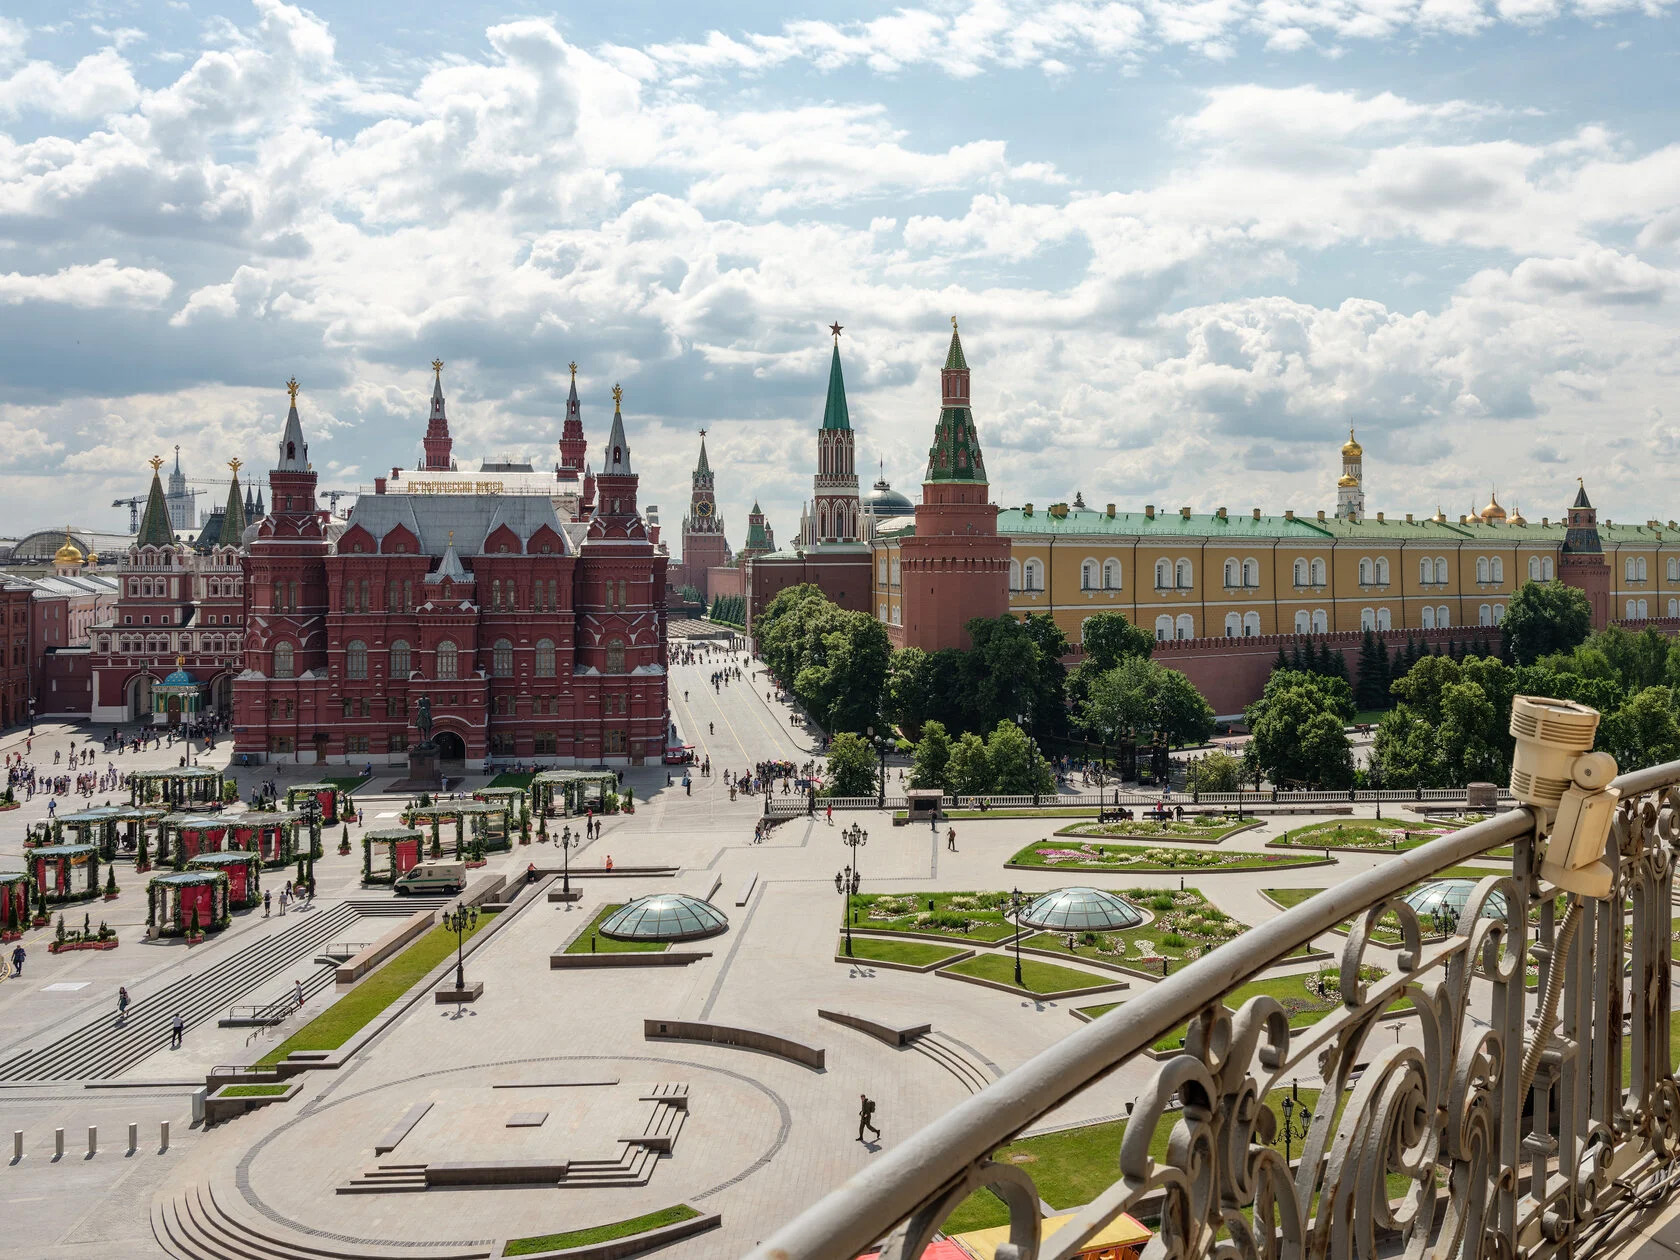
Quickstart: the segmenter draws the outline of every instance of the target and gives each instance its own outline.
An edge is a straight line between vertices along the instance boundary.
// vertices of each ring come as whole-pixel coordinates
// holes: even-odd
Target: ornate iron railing
[[[1210,953],[1046,1050],[871,1164],[759,1246],[753,1260],[850,1260],[885,1238],[883,1260],[916,1258],[952,1210],[975,1189],[989,1188],[1009,1207],[1010,1239],[999,1260],[1065,1260],[1120,1214],[1154,1207],[1160,1225],[1147,1255],[1165,1257],[1458,1257],[1467,1260],[1587,1255],[1640,1207],[1665,1197],[1680,1183],[1680,1095],[1671,1070],[1670,973],[1673,868],[1680,841],[1680,762],[1619,777],[1622,794],[1607,852],[1616,876],[1607,900],[1579,900],[1540,880],[1534,815],[1523,807],[1470,826],[1355,875]],[[1048,1241],[1040,1237],[1039,1193],[1026,1170],[990,1157],[1040,1118],[1187,1022],[1186,1052],[1162,1061],[1136,1101],[1121,1144],[1117,1180]],[[1344,1005],[1315,1025],[1294,1031],[1276,999],[1256,996],[1231,1014],[1220,1001],[1229,992],[1351,917],[1339,972]],[[1414,883],[1503,844],[1514,846],[1512,873],[1481,879],[1451,934],[1425,947],[1417,917],[1397,895]],[[1295,1166],[1269,1146],[1277,1120],[1262,1100],[1295,1075],[1319,1077],[1324,1091]],[[1405,997],[1418,1007],[1418,1044],[1378,1045],[1372,1038],[1390,1005]],[[1385,911],[1397,916],[1403,941],[1393,956],[1372,947],[1372,933]],[[1151,1137],[1178,1106],[1165,1158],[1151,1157]],[[1482,917],[1494,893],[1506,898],[1502,917]],[[1360,969],[1376,964],[1389,974],[1367,983]]]

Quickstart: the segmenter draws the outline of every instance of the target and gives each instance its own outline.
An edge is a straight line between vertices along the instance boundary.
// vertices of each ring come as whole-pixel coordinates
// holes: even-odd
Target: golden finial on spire
[[[571,361],[568,365],[571,376],[571,381],[575,386],[576,375],[579,367],[575,361]]]
[[[234,458],[228,462],[228,466],[236,477],[243,463],[240,459]]]
[[[295,407],[297,396],[300,386],[294,374],[286,383],[286,388],[290,396],[292,406]]]
[[[452,548],[455,531],[451,529],[448,533],[448,543]]]
[[[621,385],[615,383],[611,391],[614,399],[615,407],[615,413],[619,411],[621,407],[623,392]]]
[[[958,328],[958,321],[956,316],[952,315],[950,318],[954,333]]]
[[[148,462],[153,470],[155,475],[161,467],[163,460],[160,456],[154,456]]]
[[[444,365],[443,360],[435,358],[431,364],[440,384],[441,375],[441,371]]]

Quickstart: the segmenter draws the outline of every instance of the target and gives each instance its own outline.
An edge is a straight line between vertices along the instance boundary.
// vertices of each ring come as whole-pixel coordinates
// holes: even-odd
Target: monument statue
[[[419,699],[417,709],[416,726],[420,734],[422,743],[430,746],[433,725],[430,696],[422,695]]]

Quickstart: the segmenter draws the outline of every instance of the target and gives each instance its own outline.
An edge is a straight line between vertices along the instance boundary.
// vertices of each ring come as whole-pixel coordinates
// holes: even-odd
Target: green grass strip
[[[503,1256],[524,1256],[600,1243],[638,1234],[691,1219],[700,1215],[699,1211],[685,1204],[679,1204],[665,1209],[615,1223],[579,1230],[509,1240],[504,1249]]]
[[[536,772],[504,772],[497,775],[488,786],[492,788],[500,788],[511,787],[528,790]]]
[[[282,1095],[290,1089],[289,1084],[246,1084],[225,1086],[218,1092],[217,1097],[222,1098],[251,1097],[265,1097]]]
[[[618,940],[600,934],[600,925],[608,918],[622,908],[624,903],[604,905],[585,930],[563,951],[568,954],[646,952],[663,952],[669,948],[668,942],[658,941]]]
[[[1022,958],[1021,965],[1025,990],[1034,993],[1050,993],[1118,982],[1118,977],[1111,977],[1065,967],[1031,958]],[[984,954],[947,968],[948,972],[972,976],[1013,986],[1015,961],[1012,953]]]
[[[256,1062],[258,1066],[270,1066],[283,1060],[294,1051],[321,1051],[339,1048],[407,992],[426,975],[456,951],[456,935],[451,931],[438,925],[367,976],[349,992]],[[480,911],[476,926],[465,935],[468,940],[489,925],[495,915]]]
[[[332,784],[342,792],[354,792],[370,781],[370,776],[360,775],[352,776],[328,776],[320,781]]]
[[[853,940],[852,957],[872,961],[900,963],[913,966],[926,966],[941,960],[958,957],[964,950],[927,942],[888,940],[854,935]],[[836,942],[836,956],[846,956],[844,935]]]

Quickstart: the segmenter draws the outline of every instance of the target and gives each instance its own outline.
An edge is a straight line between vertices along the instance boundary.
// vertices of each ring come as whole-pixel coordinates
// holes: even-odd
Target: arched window
[[[369,579],[362,579],[360,583],[360,592],[359,609],[363,612],[371,611],[371,583]]]
[[[1534,581],[1540,580],[1541,572],[1541,558],[1538,556],[1530,556],[1527,568],[1529,580]]]
[[[1375,628],[1375,609],[1367,607],[1361,610],[1361,631],[1373,631]]]
[[[1419,581],[1424,584],[1431,583],[1435,580],[1435,568],[1433,559],[1429,557],[1421,557],[1419,563]]]
[[[355,638],[346,644],[346,677],[355,680],[365,680],[368,676],[368,656],[366,642]]]
[[[1110,559],[1103,563],[1103,589],[1108,590],[1118,590],[1121,586],[1120,574],[1121,570],[1120,561]]]
[[[1237,561],[1233,559],[1228,559],[1224,562],[1223,571],[1223,576],[1224,585],[1228,588],[1237,587],[1240,583],[1240,567]]]
[[[1448,606],[1436,606],[1436,615],[1435,619],[1437,628],[1449,628],[1451,624],[1450,612]]]
[[[1225,617],[1224,637],[1241,637],[1241,616],[1236,612],[1228,612]]]
[[[1666,576],[1669,581],[1680,580],[1680,558],[1673,557],[1669,557],[1666,562]]]
[[[1096,563],[1091,560],[1082,561],[1081,570],[1081,589],[1087,591],[1094,589],[1096,567]]]
[[[1382,607],[1377,610],[1377,630],[1382,631],[1391,629],[1392,625],[1390,610],[1386,607]]]
[[[388,582],[386,607],[388,611],[394,611],[400,608],[400,588],[397,580],[393,579]]]
[[[501,678],[511,677],[513,673],[513,647],[510,641],[504,638],[496,641],[493,646],[492,663],[493,676]]]
[[[1642,620],[1648,619],[1648,604],[1646,599],[1639,599],[1637,606],[1637,617]]]
[[[1543,557],[1542,568],[1542,574],[1543,580],[1549,581],[1553,579],[1554,575],[1554,562],[1551,556]],[[1677,567],[1677,576],[1680,576],[1680,567]]]
[[[1243,618],[1243,631],[1244,637],[1256,637],[1261,633],[1260,622],[1260,614],[1256,611],[1248,611]]]
[[[1155,626],[1156,632],[1157,642],[1169,640],[1173,637],[1173,618],[1169,615],[1161,615],[1156,620]]]
[[[1011,559],[1009,567],[1009,589],[1018,592],[1021,588],[1021,568],[1019,560]],[[883,558],[880,566],[882,582],[886,582],[886,562]]]
[[[1375,561],[1375,582],[1380,585],[1386,585],[1389,581],[1389,560],[1385,557],[1378,557]]]
[[[1635,599],[1626,599],[1625,608],[1625,618],[1631,620],[1635,618],[1637,606]]]
[[[1312,558],[1310,565],[1311,585],[1316,587],[1326,585],[1326,564],[1322,558]]]
[[[1637,558],[1637,579],[1641,581],[1646,580],[1648,575],[1647,566],[1647,559],[1642,556]]]
[[[1435,627],[1435,619],[1434,608],[1431,606],[1425,606],[1421,609],[1420,618],[1420,623],[1422,628],[1427,629],[1431,629]]]
[[[1299,634],[1306,634],[1310,632],[1310,613],[1305,609],[1296,611],[1294,620],[1295,632]]]
[[[1446,557],[1437,555],[1435,562],[1435,582],[1440,583],[1446,583],[1451,579]]]
[[[453,680],[457,678],[458,660],[458,649],[452,641],[444,640],[438,644],[436,655],[436,678],[440,680]]]
[[[1358,580],[1361,585],[1371,585],[1373,570],[1370,558],[1360,558],[1358,565]]]
[[[1505,613],[1505,606],[1502,604],[1494,604],[1492,612],[1493,625],[1497,626],[1501,624]]]
[[[1667,601],[1667,606],[1666,615],[1672,619],[1680,615],[1680,601],[1672,598]],[[104,650],[104,642],[102,639],[102,650]]]
[[[1191,562],[1187,559],[1179,559],[1175,567],[1175,584],[1178,589],[1190,589],[1193,585],[1193,578]]]
[[[1040,564],[1035,558],[1027,561],[1024,572],[1025,580],[1025,589],[1029,591],[1036,591],[1041,589],[1040,576]]]
[[[877,583],[883,585],[887,583],[887,560],[884,555],[877,560]],[[1016,562],[1011,560],[1011,589],[1015,587],[1015,572]]]
[[[1476,582],[1485,583],[1490,580],[1489,562],[1486,556],[1478,556],[1476,560]]]
[[[1253,559],[1244,559],[1242,566],[1243,587],[1248,588],[1259,588],[1259,566],[1257,561]]]
[[[1163,559],[1157,561],[1155,567],[1155,585],[1157,589],[1169,589],[1172,585],[1172,567],[1169,561]]]
[[[1489,626],[1493,624],[1492,619],[1492,612],[1491,605],[1485,603],[1478,606],[1478,624],[1482,626]]]
[[[1490,559],[1490,580],[1495,583],[1502,583],[1504,579],[1503,576],[1503,562],[1502,557],[1495,556]]]
[[[289,679],[294,677],[294,665],[293,646],[287,642],[278,642],[274,648],[274,677],[278,679]]]
[[[544,638],[538,640],[535,646],[535,676],[542,678],[555,678],[556,663],[554,643],[550,639]]]
[[[1195,637],[1194,618],[1189,614],[1185,613],[1178,616],[1176,622],[1175,630],[1177,639],[1191,639]]]
[[[605,672],[609,674],[623,674],[626,669],[626,657],[624,640],[614,637],[607,642],[605,652]]]
[[[1293,564],[1293,584],[1297,587],[1303,587],[1309,584],[1309,572],[1306,560],[1297,558]]]
[[[392,642],[390,646],[390,674],[392,678],[406,679],[411,671],[411,665],[410,646],[406,640],[399,639]]]
[[[492,579],[490,583],[491,607],[493,611],[500,611],[502,607],[502,585],[500,579]]]
[[[1312,615],[1312,628],[1314,633],[1321,634],[1328,632],[1328,621],[1327,612],[1322,609],[1314,609]]]
[[[890,583],[893,585],[898,585],[900,581],[900,561],[896,556],[892,558],[890,565]]]

